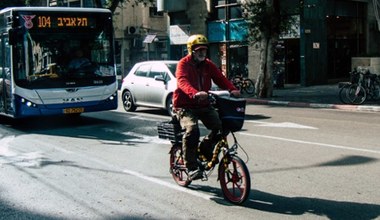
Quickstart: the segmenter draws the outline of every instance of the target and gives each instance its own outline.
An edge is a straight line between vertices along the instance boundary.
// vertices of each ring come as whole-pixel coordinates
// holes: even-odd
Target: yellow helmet
[[[196,49],[204,48],[207,49],[208,47],[208,42],[207,38],[203,35],[199,34],[197,34],[189,37],[187,41],[187,49],[189,54],[192,54],[192,50],[193,51]]]

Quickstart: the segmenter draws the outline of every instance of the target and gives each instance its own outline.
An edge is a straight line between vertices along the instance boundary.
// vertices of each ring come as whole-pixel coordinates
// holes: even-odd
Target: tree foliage
[[[263,35],[268,36],[275,36],[281,33],[288,32],[292,31],[291,26],[295,24],[296,21],[294,17],[290,16],[293,14],[299,13],[298,7],[295,7],[293,11],[286,11],[280,8],[280,0],[256,0],[254,1],[243,1],[242,5],[243,12],[243,16],[248,23],[250,32],[249,41],[253,43],[260,41]]]
[[[113,12],[114,12],[120,3],[126,3],[130,4],[137,5],[140,3],[144,4],[144,6],[151,5],[152,5],[157,1],[155,0],[106,0],[106,4],[105,7],[109,9]],[[100,2],[102,0],[95,0]]]

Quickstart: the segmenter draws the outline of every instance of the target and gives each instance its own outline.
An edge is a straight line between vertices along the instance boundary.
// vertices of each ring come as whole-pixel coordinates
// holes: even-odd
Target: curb
[[[248,103],[252,104],[269,105],[276,105],[292,107],[316,108],[334,109],[341,110],[352,111],[373,112],[380,112],[380,106],[376,106],[354,105],[332,104],[310,103],[300,102],[284,101],[280,101],[268,100],[252,98],[246,98],[247,102]]]

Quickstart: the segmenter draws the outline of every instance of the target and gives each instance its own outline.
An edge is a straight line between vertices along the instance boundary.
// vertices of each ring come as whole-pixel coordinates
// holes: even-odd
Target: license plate
[[[63,113],[65,114],[69,114],[82,113],[84,112],[84,108],[80,107],[81,108],[67,108],[63,109]]]

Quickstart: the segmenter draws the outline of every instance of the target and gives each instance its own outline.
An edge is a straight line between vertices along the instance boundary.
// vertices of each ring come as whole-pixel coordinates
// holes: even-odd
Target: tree
[[[273,79],[272,81],[274,48],[279,38],[280,34],[286,30],[290,30],[290,25],[295,22],[291,17],[281,13],[280,6],[280,0],[243,0],[241,5],[243,10],[243,17],[247,20],[249,28],[249,41],[253,44],[258,44],[260,47],[260,68],[255,87],[256,88],[255,95],[262,98],[271,97],[273,94]]]
[[[144,4],[145,6],[148,5],[153,5],[154,2],[156,2],[156,0],[106,0],[106,8],[110,9],[113,13],[114,12],[120,3],[125,3],[123,2],[130,3],[136,5],[140,3]],[[101,5],[102,0],[95,0],[96,3],[98,7],[102,5],[102,3]]]

